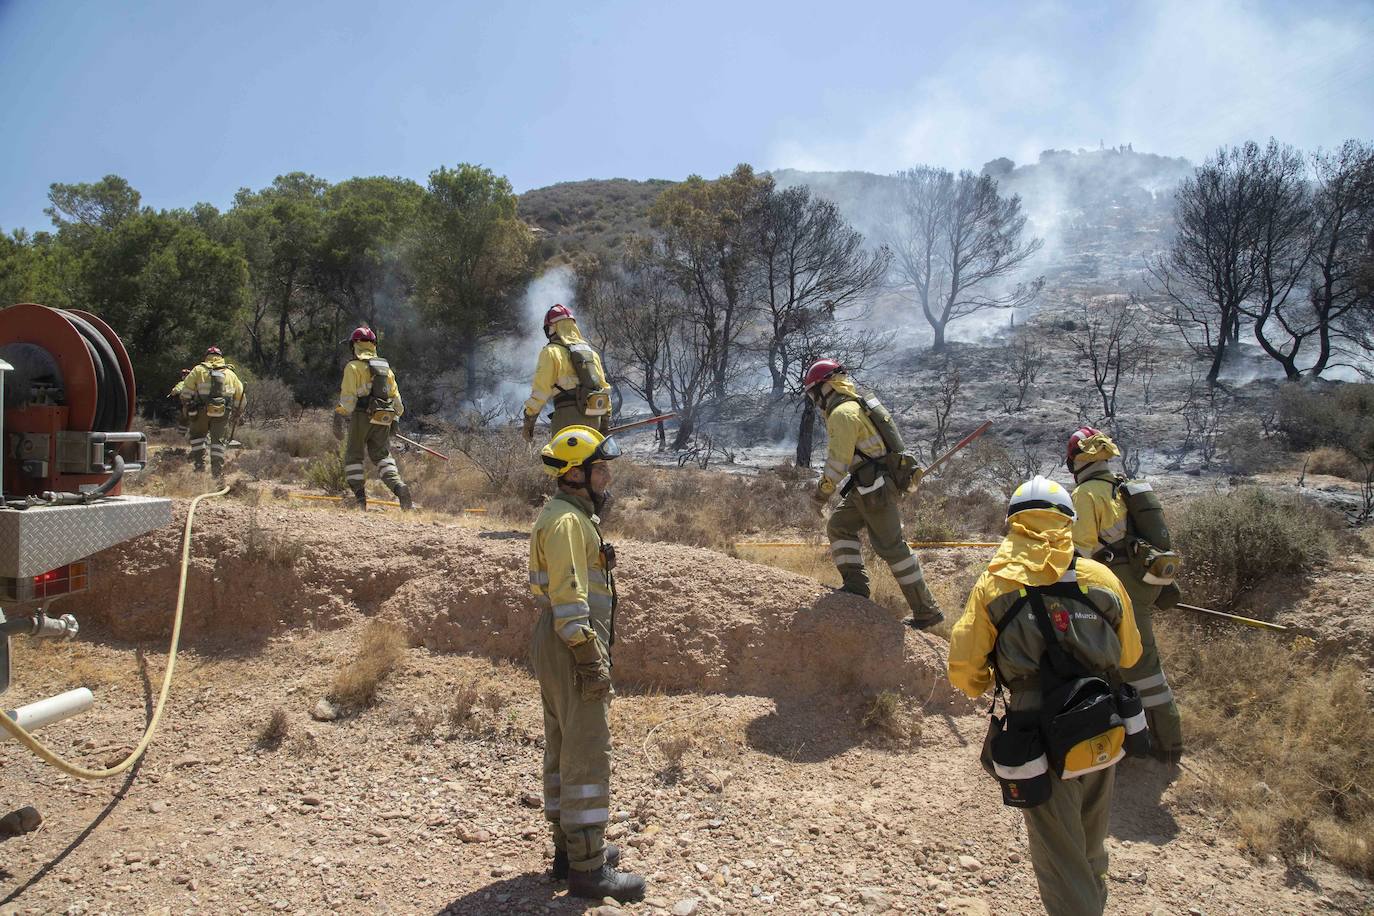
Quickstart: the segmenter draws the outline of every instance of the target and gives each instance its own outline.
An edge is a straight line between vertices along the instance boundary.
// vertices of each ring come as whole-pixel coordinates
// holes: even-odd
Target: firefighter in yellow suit
[[[376,466],[379,477],[397,498],[403,511],[413,508],[411,493],[400,474],[397,462],[390,452],[390,439],[396,424],[405,411],[394,373],[387,362],[377,355],[375,331],[367,327],[359,327],[352,334],[350,342],[355,358],[346,365],[333,420],[333,434],[337,440],[346,440],[343,456],[345,479],[354,494],[359,509],[366,509],[365,458],[370,459]]]
[[[1141,647],[1128,594],[1108,568],[1090,559],[1075,558],[1072,530],[1075,509],[1069,492],[1057,483],[1038,476],[1017,488],[1008,505],[1008,533],[973,589],[950,637],[948,664],[949,680],[970,697],[979,698],[994,682],[994,662],[1011,692],[1008,717],[1037,715],[1041,705],[1039,678],[1045,640],[1027,612],[1003,621],[1026,587],[1046,587],[1062,582],[1075,583],[1091,607],[1065,613],[1062,644],[1089,670],[1106,674],[1131,667],[1140,656]],[[1036,807],[1023,808],[1031,860],[1044,906],[1051,916],[1101,916],[1106,904],[1108,859],[1105,845],[1115,765],[1063,780],[1045,765],[1052,787],[1049,799]]]
[[[207,351],[205,359],[191,370],[173,391],[180,397],[183,409],[189,419],[188,435],[194,470],[205,470],[205,455],[209,452],[211,472],[216,478],[223,475],[231,424],[237,424],[246,403],[244,386],[231,365],[227,363],[218,347],[212,345]]]
[[[1104,547],[1117,547],[1109,566],[1130,595],[1141,637],[1142,654],[1137,664],[1123,672],[1123,676],[1140,694],[1149,723],[1154,754],[1167,763],[1176,763],[1183,751],[1183,732],[1180,712],[1163,668],[1153,629],[1153,614],[1163,588],[1145,581],[1129,560],[1128,551],[1120,547],[1128,535],[1129,514],[1118,490],[1118,477],[1109,469],[1108,460],[1120,456],[1120,450],[1108,435],[1090,427],[1082,427],[1069,438],[1067,461],[1077,483],[1072,496],[1078,514],[1074,527],[1074,540],[1080,556],[1097,556]]]
[[[621,902],[640,900],[646,887],[641,876],[616,870],[620,850],[604,842],[609,813],[611,739],[607,712],[612,694],[610,650],[614,640],[614,553],[602,540],[598,519],[610,481],[608,462],[620,454],[616,443],[590,427],[575,425],[560,430],[540,452],[546,473],[557,477],[558,488],[540,513],[530,537],[529,584],[542,613],[533,630],[531,659],[540,687],[544,711],[545,745],[543,771],[544,807],[555,845],[554,875],[568,878],[570,894],[596,900],[609,897]]]
[[[582,336],[571,310],[559,303],[547,310],[543,325],[548,344],[540,350],[530,396],[523,407],[523,433],[526,441],[532,441],[536,422],[546,403],[551,399],[554,407],[550,420],[552,435],[568,425],[585,425],[606,434],[609,429],[611,409],[610,389],[600,357]]]
[[[903,536],[899,505],[901,493],[891,478],[884,459],[889,453],[885,440],[860,404],[859,394],[843,365],[832,359],[819,359],[809,367],[804,377],[804,390],[826,417],[829,455],[812,499],[818,511],[822,511],[847,475],[851,478],[826,526],[833,560],[841,576],[844,590],[866,598],[870,596],[869,579],[861,553],[860,532],[866,529],[873,549],[888,565],[912,612],[911,626],[923,630],[945,619],[924,578],[922,566]]]

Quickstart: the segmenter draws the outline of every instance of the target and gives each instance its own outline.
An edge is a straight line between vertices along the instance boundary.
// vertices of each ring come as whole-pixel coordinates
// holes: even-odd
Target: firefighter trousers
[[[550,418],[550,435],[555,434],[562,429],[572,425],[581,425],[588,426],[604,434],[608,432],[610,425],[610,415],[588,416],[578,409],[577,404],[573,402],[563,406],[555,407]]]
[[[870,597],[869,577],[864,565],[859,538],[860,532],[866,530],[873,549],[888,565],[911,609],[917,616],[938,610],[938,604],[926,584],[920,562],[904,538],[895,486],[886,478],[878,477],[883,484],[871,492],[860,494],[858,486],[851,489],[831,515],[827,524],[827,533],[831,546],[832,558],[844,582],[844,590],[863,597]]]
[[[1143,582],[1129,565],[1121,564],[1112,567],[1131,598],[1135,620],[1140,636],[1142,653],[1136,665],[1122,671],[1122,678],[1133,685],[1140,694],[1151,734],[1152,747],[1157,756],[1175,759],[1183,750],[1183,736],[1180,713],[1165,674],[1153,630],[1153,613],[1161,588]]]
[[[1027,828],[1030,856],[1043,904],[1049,916],[1101,916],[1105,908],[1108,892],[1106,880],[1108,861],[1105,845],[1116,766],[1063,781],[1051,771],[1052,792],[1050,798],[1042,805],[1022,811]]]
[[[554,631],[552,610],[544,609],[534,629],[531,658],[540,687],[544,713],[545,747],[543,765],[544,810],[556,847],[567,851],[571,868],[581,871],[599,870],[605,859],[604,835],[609,816],[609,792],[611,743],[608,715],[609,700],[584,701],[575,680],[575,664],[571,651]]]
[[[227,451],[230,420],[229,412],[217,417],[208,417],[203,406],[199,412],[190,417],[188,432],[190,449],[194,470],[204,471],[206,454],[210,455],[210,465],[212,474],[217,477],[222,476]]]
[[[392,429],[391,425],[372,424],[365,412],[357,411],[352,415],[343,456],[345,477],[348,485],[355,494],[363,492],[365,485],[365,456],[376,465],[378,476],[394,494],[403,484],[395,458],[391,455],[389,446]]]

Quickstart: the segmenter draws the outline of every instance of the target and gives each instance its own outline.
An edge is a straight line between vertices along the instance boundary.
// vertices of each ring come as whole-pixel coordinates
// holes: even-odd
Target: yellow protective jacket
[[[1047,608],[1066,610],[1064,643],[1076,658],[1091,670],[1102,672],[1129,668],[1138,661],[1142,650],[1130,598],[1115,575],[1104,565],[1082,557],[1073,565],[1074,547],[1067,519],[1052,510],[1030,510],[1016,514],[1009,524],[1009,531],[987,569],[977,581],[952,632],[949,645],[948,674],[950,681],[968,696],[979,697],[994,683],[992,651],[997,647],[997,663],[1012,692],[1012,708],[1026,709],[1039,707],[1038,675],[1045,642],[1030,612],[1023,611],[1006,626],[999,640],[996,628],[1027,586],[1043,587],[1058,582],[1075,582],[1095,612],[1070,601],[1060,606],[1060,598],[1046,597]]]
[[[529,574],[531,590],[540,606],[552,607],[555,631],[568,646],[576,646],[595,636],[609,646],[615,582],[607,570],[598,521],[590,504],[568,493],[560,492],[549,499],[536,522],[530,538]]]
[[[581,335],[574,320],[565,318],[554,324],[554,336],[539,354],[530,396],[524,404],[524,414],[537,415],[548,400],[562,393],[575,393],[580,383],[570,352],[575,349],[591,355],[592,374],[598,392],[609,393],[609,387],[600,357]]]
[[[370,395],[372,388],[372,371],[367,361],[377,357],[376,346],[366,342],[361,342],[355,345],[355,359],[349,362],[344,369],[338,401],[335,412],[342,415],[351,415],[357,407],[358,400]],[[398,419],[404,414],[404,408],[394,370],[390,374],[389,395],[393,402],[393,409]]]
[[[1075,547],[1080,555],[1090,557],[1104,546],[1117,544],[1127,534],[1128,514],[1125,502],[1115,490],[1116,477],[1103,461],[1079,470],[1077,477],[1080,481],[1073,491],[1072,498],[1077,516],[1073,526],[1073,536]]]
[[[826,415],[828,446],[827,461],[817,488],[817,496],[827,499],[835,492],[844,476],[865,460],[884,456],[888,452],[885,443],[858,400],[858,393],[851,378],[840,376],[829,381],[833,393],[828,396],[829,408]]]
[[[183,401],[189,402],[196,399],[203,401],[212,396],[212,371],[223,370],[222,395],[234,411],[242,410],[246,397],[244,386],[231,365],[226,362],[222,356],[212,356],[192,369],[177,387],[173,389]]]

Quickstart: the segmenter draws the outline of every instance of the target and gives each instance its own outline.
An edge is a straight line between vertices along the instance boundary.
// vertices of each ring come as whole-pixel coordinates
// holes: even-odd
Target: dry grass
[[[1341,517],[1305,499],[1251,487],[1200,497],[1186,504],[1172,525],[1174,545],[1184,556],[1183,586],[1186,593],[1202,603],[1229,609],[1244,595],[1272,577],[1295,577],[1312,571],[1344,547],[1353,544]]]
[[[908,710],[902,696],[894,690],[884,690],[873,696],[864,709],[860,722],[861,727],[886,742],[894,742],[900,744],[910,744],[920,740],[921,730],[919,715]]]
[[[357,709],[373,705],[380,683],[394,670],[404,657],[406,645],[403,635],[393,626],[374,620],[368,624],[362,635],[357,652],[338,672],[328,695],[329,701],[344,707]]]
[[[1266,633],[1209,632],[1160,620],[1155,626],[1183,712],[1190,752],[1204,760],[1203,799],[1224,807],[1233,817],[1244,848],[1258,856],[1275,855],[1297,868],[1316,854],[1370,877],[1374,875],[1374,780],[1374,705],[1355,665],[1319,661],[1312,641],[1303,637],[1287,642]]]
[[[279,707],[273,710],[268,719],[259,731],[257,738],[257,744],[260,748],[268,750],[275,750],[280,747],[289,734],[289,720],[285,710]]]
[[[1307,471],[1314,474],[1323,474],[1360,482],[1364,481],[1364,470],[1350,453],[1342,449],[1326,446],[1315,449],[1308,454]]]

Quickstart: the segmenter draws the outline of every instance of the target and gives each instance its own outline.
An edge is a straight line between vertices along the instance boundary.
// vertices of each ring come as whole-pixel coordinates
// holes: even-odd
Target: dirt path
[[[211,511],[197,553],[196,609],[164,732],[134,777],[121,785],[78,783],[41,766],[11,745],[0,746],[5,801],[36,804],[48,819],[40,832],[0,843],[3,912],[577,913],[588,909],[544,876],[549,850],[538,805],[541,722],[535,683],[519,664],[490,659],[519,654],[524,541],[474,529],[375,522],[385,561],[317,543],[338,521],[331,513],[289,512],[281,520],[229,504]],[[626,847],[626,863],[650,876],[650,899],[632,912],[739,913],[872,912],[1025,913],[1038,911],[1018,814],[1003,807],[974,759],[984,724],[976,710],[933,686],[943,642],[906,634],[846,603],[833,606],[814,583],[703,551],[673,553],[710,595],[685,588],[692,577],[635,575],[654,545],[624,545],[625,627],[617,661],[637,684],[613,704],[615,838]],[[1110,845],[1112,913],[1358,913],[1371,904],[1371,887],[1316,862],[1300,873],[1244,859],[1224,824],[1188,802],[1194,769],[1169,788],[1152,764],[1123,767]],[[100,697],[94,712],[44,731],[57,748],[92,764],[115,756],[135,738],[163,666],[159,632],[170,603],[160,534],[127,550],[119,574],[105,557],[103,594],[88,603],[122,611],[91,619],[91,638],[73,645],[19,645],[11,703],[88,682]],[[368,712],[335,722],[314,722],[308,714],[356,643],[367,617],[403,621],[417,645]],[[882,739],[860,726],[874,690],[905,686],[908,710],[930,697],[914,740]],[[274,709],[286,711],[288,731],[279,745],[265,746],[258,739]],[[831,666],[804,646],[848,630]],[[866,642],[895,673],[858,664]],[[146,682],[129,639],[149,640]],[[698,676],[712,685],[708,692],[681,693],[669,692]],[[474,700],[472,715],[454,723],[454,709]],[[265,539],[245,549],[251,522]]]

